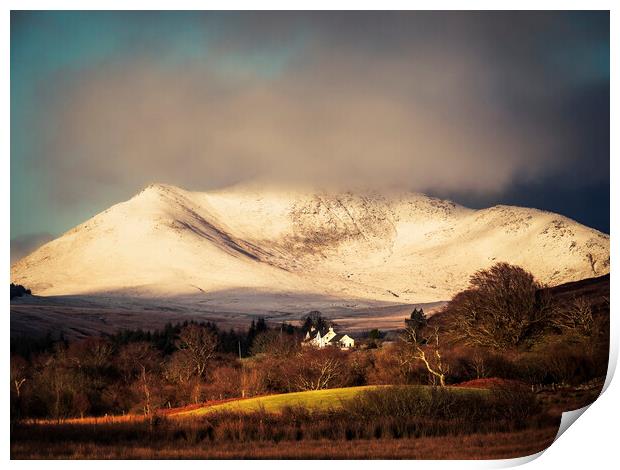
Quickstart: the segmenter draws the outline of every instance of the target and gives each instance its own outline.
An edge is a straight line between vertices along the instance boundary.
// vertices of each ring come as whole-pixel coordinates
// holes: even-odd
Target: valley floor
[[[150,300],[135,298],[104,298],[84,296],[57,296],[51,297],[25,296],[11,300],[11,337],[42,337],[49,333],[56,337],[61,334],[70,340],[115,333],[124,329],[162,329],[168,323],[181,323],[185,321],[205,321],[216,322],[220,328],[247,328],[251,322],[259,317],[274,323],[297,323],[304,313],[317,308],[343,329],[353,334],[377,328],[383,331],[392,331],[403,327],[403,319],[408,316],[413,308],[423,308],[430,316],[446,302],[435,302],[427,304],[388,304],[368,306],[342,300],[326,299],[319,302],[308,299],[295,299],[296,305],[282,307],[278,310],[247,307],[244,311],[238,303],[233,303],[238,310],[231,310],[230,306],[220,308],[214,303],[205,304],[198,301]]]

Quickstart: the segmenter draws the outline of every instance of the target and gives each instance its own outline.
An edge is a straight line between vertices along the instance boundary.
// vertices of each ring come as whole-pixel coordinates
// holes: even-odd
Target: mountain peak
[[[471,273],[500,261],[517,264],[532,272],[540,281],[553,285],[609,273],[609,236],[557,214],[512,206],[499,206],[478,211],[416,193],[319,192],[251,185],[207,192],[190,192],[169,184],[152,183],[131,199],[99,214],[23,259],[11,268],[11,281],[28,286],[37,295],[96,293],[164,296],[193,295],[235,298],[243,292],[270,292],[271,308],[278,309],[283,295],[292,293],[310,299],[318,296],[368,302],[393,302],[396,293],[400,303],[446,300],[466,286]]]
[[[161,183],[149,183],[139,191],[138,195],[150,192],[159,193],[178,192],[183,190],[178,187],[169,184]]]

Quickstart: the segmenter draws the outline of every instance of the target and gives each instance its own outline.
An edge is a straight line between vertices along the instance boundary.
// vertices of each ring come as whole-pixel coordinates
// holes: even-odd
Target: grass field
[[[362,386],[356,387],[329,389],[272,395],[233,401],[182,412],[173,416],[189,416],[202,415],[208,413],[226,411],[247,412],[262,411],[276,413],[287,407],[303,407],[313,411],[321,411],[340,408],[344,400],[350,399],[364,391],[378,388],[380,386]]]
[[[302,407],[312,411],[322,411],[341,408],[344,401],[349,400],[363,392],[389,386],[370,385],[365,386],[329,389],[281,394],[271,395],[253,398],[237,400],[225,403],[169,414],[176,417],[189,416],[198,416],[210,413],[227,411],[251,413],[257,411],[263,411],[277,414],[287,407]],[[483,389],[469,388],[447,387],[452,391],[459,394],[476,393],[484,393]],[[411,385],[422,390],[431,390],[430,386],[418,385]]]

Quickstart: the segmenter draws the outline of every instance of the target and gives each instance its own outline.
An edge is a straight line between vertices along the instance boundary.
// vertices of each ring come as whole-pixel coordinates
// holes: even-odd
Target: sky
[[[472,208],[511,204],[555,211],[609,234],[609,12],[55,12],[11,12],[11,255],[13,260],[114,204],[127,199],[151,182],[169,183],[191,190],[208,190],[255,180],[268,184],[309,185],[335,189],[405,189],[451,199]]]

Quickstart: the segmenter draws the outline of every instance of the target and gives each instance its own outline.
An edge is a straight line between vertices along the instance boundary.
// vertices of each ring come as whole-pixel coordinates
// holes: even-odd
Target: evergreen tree
[[[423,327],[427,326],[427,319],[425,314],[422,308],[419,309],[415,308],[411,314],[409,319],[405,319],[405,324],[406,328],[416,330],[416,331]]]

